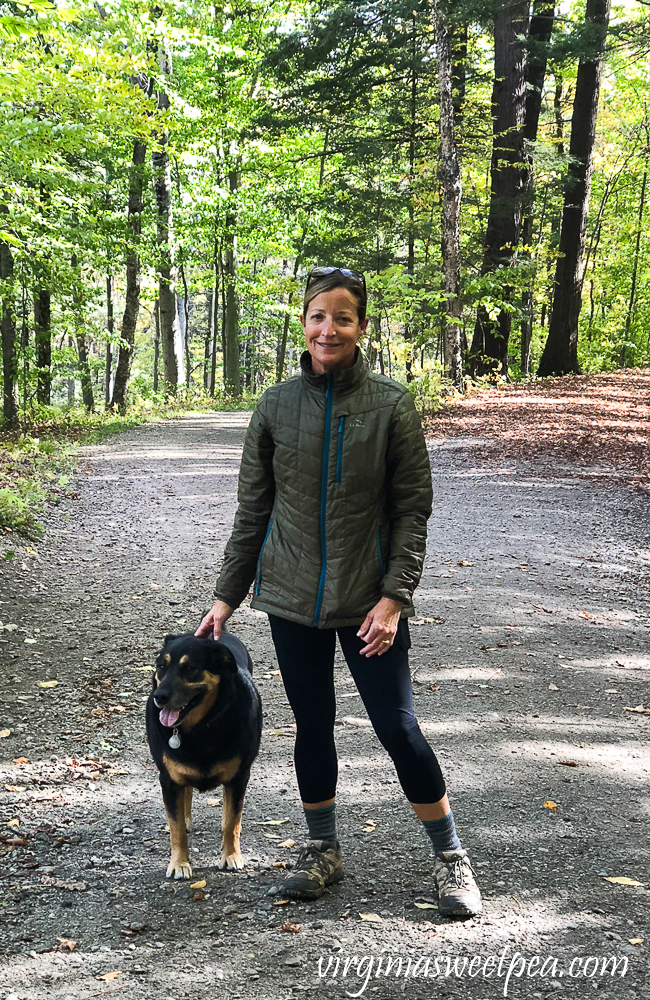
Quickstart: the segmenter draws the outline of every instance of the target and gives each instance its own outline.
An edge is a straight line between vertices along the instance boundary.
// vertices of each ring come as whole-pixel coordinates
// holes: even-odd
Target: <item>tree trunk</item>
[[[106,274],[106,281],[107,326],[107,337],[105,361],[105,406],[107,410],[110,406],[111,394],[112,362],[113,355],[112,344],[114,330],[113,278],[111,274]]]
[[[549,45],[554,23],[554,3],[547,0],[534,0],[530,25],[527,67],[527,86],[525,106],[524,141],[529,144],[536,143],[542,103],[542,95],[548,59]],[[524,185],[524,216],[521,241],[523,256],[532,257],[534,184],[534,175],[531,151],[527,150],[527,168]],[[531,272],[530,284],[522,296],[521,347],[520,354],[522,375],[529,372],[533,319],[534,276]]]
[[[155,326],[154,349],[153,389],[154,393],[158,392],[159,386],[159,371],[160,349],[160,316],[159,301],[157,297],[154,304],[154,320]]]
[[[173,213],[171,191],[171,172],[168,150],[168,132],[164,130],[156,137],[157,143],[152,152],[152,160],[157,211],[158,291],[160,333],[163,363],[163,373],[166,391],[174,393],[179,385],[184,383],[183,358],[176,298],[173,238]],[[170,77],[172,72],[171,59],[165,44],[162,39],[158,44],[158,62],[161,78]],[[160,86],[157,91],[157,109],[167,112],[170,107],[169,96]]]
[[[538,370],[539,376],[558,375],[579,371],[577,352],[579,319],[582,301],[583,262],[589,201],[591,172],[604,48],[609,19],[611,0],[587,0],[585,20],[590,29],[591,54],[581,57],[578,69],[571,127],[570,157],[564,201],[558,258],[555,275],[555,290],[547,340]]]
[[[408,240],[407,272],[413,285],[415,273],[415,168],[417,115],[417,96],[418,76],[416,70],[417,32],[416,12],[412,11],[411,74],[409,126],[409,151]],[[413,365],[413,342],[415,338],[415,331],[412,324],[412,319],[408,319],[404,329],[406,378],[408,383],[414,380]]]
[[[629,340],[635,303],[641,240],[648,173],[647,160],[642,179],[639,203],[633,268],[628,308],[626,318],[624,341],[621,354],[621,364],[624,368],[627,363],[627,345]]]
[[[463,389],[462,355],[460,337],[462,306],[460,292],[461,261],[460,256],[460,213],[462,193],[462,183],[454,130],[454,108],[452,90],[452,59],[450,31],[440,0],[436,0],[435,9],[438,61],[438,88],[440,111],[440,175],[443,199],[442,214],[442,258],[446,297],[442,318],[443,346],[443,363],[445,372],[459,391]]]
[[[511,267],[519,239],[522,218],[525,170],[523,131],[526,89],[526,54],[524,41],[528,28],[528,3],[523,0],[501,0],[496,15],[494,29],[495,56],[492,98],[493,142],[491,161],[491,194],[483,261],[481,273],[485,275]],[[500,309],[496,319],[491,318],[486,307],[479,305],[471,348],[471,364],[473,372],[481,374],[497,371],[508,374],[508,350],[511,327],[511,312]],[[508,300],[512,293],[504,274],[500,294],[501,300]]]
[[[239,187],[240,176],[238,169],[231,169],[229,173],[229,186],[232,197],[228,212],[224,237],[225,249],[225,283],[226,299],[224,333],[224,386],[229,394],[236,397],[241,394],[239,347],[239,300],[236,286],[237,266],[237,238],[236,234],[237,216],[234,198]]]
[[[89,412],[94,411],[95,406],[93,389],[88,357],[88,351],[82,309],[82,295],[81,274],[77,271],[78,265],[77,254],[72,254],[71,265],[73,272],[73,286],[72,291],[74,332],[78,355],[79,369],[83,404]]]
[[[126,405],[126,396],[131,367],[140,302],[140,252],[139,247],[142,225],[144,174],[144,167],[146,156],[146,144],[135,139],[129,180],[128,219],[131,237],[126,263],[125,307],[122,320],[121,341],[115,375],[112,399],[112,406],[124,412]]]
[[[51,366],[52,358],[51,327],[51,297],[49,288],[44,287],[44,277],[33,290],[34,314],[35,342],[37,373],[37,402],[42,405],[50,405],[52,376]]]
[[[1,321],[0,319],[3,366],[3,422],[5,427],[12,430],[18,428],[19,424],[18,359],[16,341],[15,307],[13,286],[14,264],[13,255],[8,243],[0,239],[0,279],[2,286]],[[1,215],[9,214],[6,206],[0,206]]]

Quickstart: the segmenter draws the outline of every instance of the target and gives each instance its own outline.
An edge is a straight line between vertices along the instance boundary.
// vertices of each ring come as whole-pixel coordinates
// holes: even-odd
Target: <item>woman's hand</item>
[[[211,635],[216,640],[220,639],[223,626],[233,613],[234,609],[225,602],[218,600],[203,619],[200,624],[195,633],[195,637],[208,637]]]
[[[369,657],[376,654],[380,656],[389,650],[393,643],[403,605],[400,601],[389,598],[383,597],[368,613],[357,634],[367,644],[360,650],[360,654]]]

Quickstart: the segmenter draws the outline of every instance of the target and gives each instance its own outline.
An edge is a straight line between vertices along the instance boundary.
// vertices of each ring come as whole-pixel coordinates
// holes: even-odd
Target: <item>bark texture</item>
[[[239,300],[236,286],[237,264],[237,239],[236,235],[237,217],[234,200],[239,186],[240,175],[237,169],[229,170],[229,186],[232,197],[231,205],[226,220],[226,231],[224,237],[225,254],[224,267],[225,289],[225,317],[223,338],[224,354],[224,384],[227,392],[234,396],[240,396],[241,390],[239,355]]]
[[[593,153],[604,48],[609,20],[611,0],[587,0],[585,21],[590,30],[591,52],[581,58],[578,69],[571,127],[570,158],[563,209],[558,259],[555,274],[555,290],[547,340],[538,370],[539,376],[558,375],[579,372],[577,352],[579,319],[582,301],[583,266]]]
[[[37,402],[42,405],[50,405],[52,376],[51,368],[52,356],[51,329],[51,294],[49,288],[41,284],[33,290],[35,342],[37,373]]]
[[[511,267],[519,239],[522,217],[525,173],[523,128],[526,90],[526,51],[522,40],[528,32],[528,3],[522,0],[504,1],[498,6],[494,28],[495,55],[492,100],[493,142],[491,162],[491,196],[481,274],[485,275]],[[482,374],[492,371],[507,373],[507,359],[511,325],[511,312],[501,308],[494,318],[482,304],[478,310],[470,354],[473,373]],[[501,280],[498,293],[503,301],[511,295],[506,281]]]
[[[0,321],[3,365],[3,423],[7,429],[17,429],[19,421],[18,364],[16,341],[15,307],[13,289],[14,260],[9,244],[0,239],[0,280],[2,284],[1,317]],[[3,206],[3,215],[7,210]]]
[[[547,0],[534,0],[528,40],[527,85],[525,106],[524,139],[526,144],[536,143],[542,103],[542,96],[548,60],[548,44],[551,38],[554,22],[554,3]],[[524,255],[532,256],[534,183],[534,177],[531,150],[526,150],[527,166],[524,182],[524,216],[521,239]],[[530,362],[530,346],[532,337],[534,277],[532,274],[529,286],[522,295],[521,348],[521,372],[528,373]]]
[[[156,137],[157,143],[152,154],[157,212],[158,290],[161,353],[163,361],[163,375],[167,390],[173,392],[184,381],[183,358],[175,285],[175,273],[173,243],[173,213],[171,193],[171,171],[168,150],[168,135],[166,131]],[[161,78],[171,76],[171,58],[163,41],[158,43],[158,60]],[[157,105],[159,110],[168,111],[170,106],[169,97],[163,88],[159,87],[157,93]]]
[[[136,139],[133,149],[129,188],[128,219],[132,239],[126,263],[126,275],[125,304],[122,323],[121,340],[115,374],[112,401],[113,406],[123,411],[126,405],[126,394],[130,374],[140,301],[140,256],[139,245],[141,233],[143,205],[144,166],[146,155],[146,145]]]
[[[460,291],[460,213],[462,193],[462,182],[454,129],[455,115],[452,87],[452,53],[450,29],[444,12],[439,2],[435,6],[435,14],[438,60],[438,88],[440,111],[440,175],[442,190],[442,257],[446,298],[442,323],[443,347],[443,360],[445,372],[459,391],[463,388],[461,337],[462,305]]]

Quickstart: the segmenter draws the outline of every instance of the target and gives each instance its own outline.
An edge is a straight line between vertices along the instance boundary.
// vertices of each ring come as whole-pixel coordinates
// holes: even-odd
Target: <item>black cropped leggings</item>
[[[344,656],[377,736],[392,759],[401,785],[409,801],[418,804],[436,802],[445,795],[445,784],[437,758],[421,732],[414,711],[408,656],[410,641],[407,621],[400,621],[393,645],[384,655],[367,658],[358,654],[365,644],[356,634],[359,628],[352,626],[335,629],[320,629],[295,623],[274,615],[269,615],[273,640],[287,696],[295,718],[297,729],[294,755],[297,778],[302,801],[306,803],[322,802],[335,797],[338,769],[334,732],[336,709],[333,670],[337,632]]]

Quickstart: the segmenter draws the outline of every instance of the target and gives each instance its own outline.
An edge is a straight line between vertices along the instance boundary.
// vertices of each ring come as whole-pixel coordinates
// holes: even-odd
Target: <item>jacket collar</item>
[[[302,377],[305,383],[317,389],[325,390],[331,378],[334,390],[338,393],[348,393],[353,391],[364,382],[368,374],[368,366],[361,351],[357,346],[354,364],[349,368],[335,371],[329,375],[317,375],[312,371],[311,356],[308,351],[304,351],[300,359]]]

